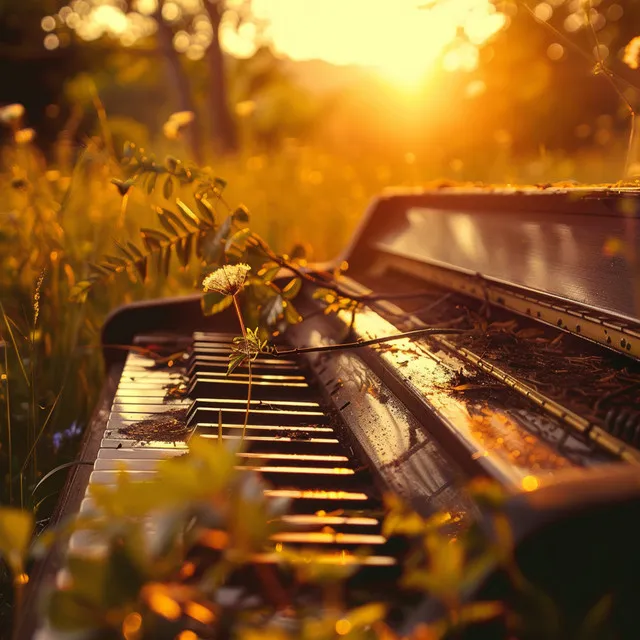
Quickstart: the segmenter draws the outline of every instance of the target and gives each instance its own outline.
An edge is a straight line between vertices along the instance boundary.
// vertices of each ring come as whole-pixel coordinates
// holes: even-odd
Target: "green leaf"
[[[300,323],[302,321],[302,317],[290,301],[284,300],[283,303],[284,313],[284,317],[287,323],[292,325]]]
[[[129,248],[118,241],[114,240],[115,245],[126,258],[129,262],[135,260],[135,256],[134,255]]]
[[[165,278],[169,276],[170,269],[170,265],[172,253],[172,248],[173,247],[169,246],[165,248],[162,259],[162,272]]]
[[[163,227],[170,233],[173,238],[179,235],[178,231],[164,214],[164,210],[158,210],[157,212],[158,218]]]
[[[145,247],[148,252],[152,252],[160,248],[161,248],[161,243],[157,239],[150,236],[143,235],[142,237],[143,243]]]
[[[69,298],[71,302],[79,303],[83,303],[86,301],[88,294],[91,289],[92,283],[86,280],[79,282],[72,287],[69,294]]]
[[[4,559],[15,577],[23,573],[25,556],[30,542],[34,524],[33,515],[29,512],[3,506],[0,510],[0,554]]]
[[[167,175],[163,185],[163,195],[166,200],[170,199],[173,193],[174,188],[173,183],[173,179],[171,175]]]
[[[198,217],[184,202],[179,199],[176,199],[176,204],[183,218],[189,226],[196,229],[200,228],[201,221]]]
[[[188,233],[189,229],[185,225],[185,224],[176,214],[169,210],[165,209],[161,209],[162,212],[167,219],[171,221],[172,224],[183,232]]]
[[[102,267],[107,265],[116,267],[116,269],[124,268],[124,267],[128,266],[129,262],[117,256],[105,255],[103,259]]]
[[[282,290],[282,295],[285,299],[290,300],[297,296],[302,286],[302,278],[293,278]]]
[[[142,258],[143,254],[140,250],[135,244],[131,242],[127,242],[127,246],[130,252],[137,258]]]
[[[157,180],[157,173],[155,172],[151,172],[148,179],[146,183],[146,190],[149,195],[154,191]]]
[[[281,268],[277,263],[269,262],[260,269],[257,274],[266,284],[270,283],[277,275]]]
[[[147,277],[148,260],[146,256],[142,256],[144,257],[139,258],[134,262],[134,266],[143,284],[146,281]]]
[[[153,238],[161,242],[170,242],[171,238],[164,233],[158,230],[149,228],[141,228],[140,232],[143,237],[145,236]]]
[[[247,246],[253,234],[249,228],[244,228],[231,236],[227,241],[225,245],[225,252],[227,256],[232,256],[239,259],[243,257],[246,251]]]
[[[203,198],[196,198],[196,204],[202,220],[208,223],[212,226],[215,226],[215,213],[212,206],[206,199],[202,197]]]
[[[96,264],[90,263],[89,266],[89,270],[102,276],[106,275],[110,275],[116,271],[116,267],[104,263],[100,264]]]
[[[228,367],[226,375],[228,376],[230,374],[239,366],[249,359],[246,354],[238,353],[230,353]]]
[[[191,250],[191,235],[181,239],[176,243],[176,253],[178,257],[179,262],[182,267],[186,267],[189,262]]]
[[[233,304],[233,296],[228,296],[215,292],[207,292],[202,296],[201,306],[203,315],[207,316],[216,314],[224,310]]]

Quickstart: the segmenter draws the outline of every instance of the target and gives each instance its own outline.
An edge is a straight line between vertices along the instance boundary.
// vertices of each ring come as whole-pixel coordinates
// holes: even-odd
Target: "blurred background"
[[[54,0],[0,0],[0,104],[19,103],[26,108],[25,125],[36,130],[36,142],[50,163],[65,163],[101,129],[99,102],[104,108],[110,145],[119,153],[126,139],[152,150],[159,158],[168,153],[214,167],[228,181],[230,190],[258,214],[270,218],[272,240],[279,238],[278,219],[291,220],[287,242],[298,240],[308,231],[301,223],[309,210],[327,223],[317,226],[317,252],[325,258],[342,247],[368,199],[386,185],[421,185],[433,180],[542,183],[557,181],[615,182],[623,177],[630,122],[628,102],[635,108],[640,94],[635,86],[640,72],[623,64],[624,48],[640,31],[640,3],[606,0],[550,0],[537,3],[465,0],[74,0],[68,4]],[[180,129],[168,116],[182,110],[195,113],[194,121]],[[615,75],[617,88],[596,72],[599,59]]]

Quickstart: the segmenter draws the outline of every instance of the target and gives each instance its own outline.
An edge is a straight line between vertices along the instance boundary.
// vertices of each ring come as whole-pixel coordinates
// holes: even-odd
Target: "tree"
[[[213,148],[220,153],[228,153],[237,150],[238,140],[236,125],[229,103],[228,79],[220,34],[228,25],[238,26],[251,19],[250,0],[128,0],[125,6],[115,0],[74,0],[53,15],[46,17],[42,27],[54,33],[70,29],[82,41],[102,40],[121,45],[131,50],[148,48],[150,41],[163,60],[168,83],[176,96],[178,109],[185,111],[196,111],[189,80],[185,72],[182,55],[193,63],[206,65],[208,80],[208,127]],[[199,159],[201,154],[200,143],[202,137],[197,129],[192,129],[188,134],[187,142],[195,158]]]

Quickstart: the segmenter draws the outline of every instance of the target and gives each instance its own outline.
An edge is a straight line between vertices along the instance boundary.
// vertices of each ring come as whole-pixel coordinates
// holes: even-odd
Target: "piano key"
[[[340,532],[282,532],[272,535],[269,539],[273,541],[290,544],[304,544],[311,545],[320,544],[324,545],[327,544],[338,545],[345,547],[371,545],[373,546],[387,544],[385,536],[372,534],[352,534]]]
[[[249,414],[252,424],[271,424],[276,421],[284,425],[312,425],[329,423],[328,417],[321,411],[300,411],[265,408],[252,408]],[[239,405],[230,405],[226,402],[219,402],[211,406],[204,406],[197,404],[189,409],[187,416],[187,424],[191,425],[203,423],[211,423],[218,418],[221,411],[223,419],[227,422],[238,424],[242,424],[247,410]]]
[[[300,473],[309,472],[321,474],[320,469],[327,469],[331,472],[335,472],[338,465],[350,462],[345,456],[333,455],[322,455],[286,453],[271,453],[241,452],[236,455],[240,461],[248,461],[249,466],[256,462],[261,468],[270,465],[274,465],[274,470],[278,471],[282,467],[290,466],[297,470],[296,464],[313,463],[315,469],[311,470],[304,468]],[[99,456],[93,468],[97,471],[119,470],[123,469],[140,471],[157,469],[158,465],[162,460],[184,452],[176,452],[170,456],[148,456],[133,455],[139,453],[134,451],[129,455],[121,455],[121,450],[112,450],[111,455]],[[259,467],[251,466],[247,468],[255,469]]]
[[[367,556],[351,554],[346,554],[340,551],[332,553],[313,554],[313,561],[320,564],[353,566],[360,567],[394,567],[397,563],[396,559],[391,556],[379,556],[373,555]],[[282,552],[272,552],[254,555],[251,560],[255,563],[272,564],[278,564],[282,562]]]
[[[248,379],[204,379],[196,374],[188,387],[188,395],[193,398],[219,396],[231,398],[246,398],[249,386]],[[275,400],[295,397],[301,400],[308,400],[316,395],[306,382],[292,382],[253,380],[251,387],[252,398],[270,400]]]
[[[228,369],[229,360],[228,356],[198,354],[191,359],[184,373],[189,376],[197,372],[214,371],[226,372]],[[255,360],[251,366],[252,372],[261,373],[275,373],[300,372],[299,367],[289,361],[271,360],[263,360]],[[248,370],[248,366],[244,365],[235,371],[243,372]]]
[[[117,448],[111,448],[101,447],[98,453],[96,461],[103,459],[107,459],[111,460],[116,459],[146,459],[159,461],[182,455],[184,455],[185,451],[176,449],[143,447],[133,448],[127,448],[123,447]]]

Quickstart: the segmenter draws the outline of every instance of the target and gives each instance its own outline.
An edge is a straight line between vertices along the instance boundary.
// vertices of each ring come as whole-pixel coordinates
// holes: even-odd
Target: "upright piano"
[[[640,590],[640,193],[622,189],[440,189],[425,191],[390,191],[373,200],[347,248],[334,264],[349,263],[340,286],[367,300],[355,313],[323,314],[312,284],[306,282],[296,304],[306,320],[290,327],[280,339],[293,346],[315,346],[363,340],[425,327],[454,327],[465,331],[456,335],[432,335],[350,350],[301,354],[284,359],[261,355],[253,365],[253,391],[243,459],[266,478],[271,495],[291,497],[290,517],[298,526],[274,538],[272,545],[320,548],[327,559],[366,545],[372,552],[361,561],[371,569],[396,565],[395,547],[382,535],[383,493],[395,493],[423,516],[442,510],[473,519],[476,508],[463,489],[472,478],[487,477],[499,483],[508,495],[507,507],[523,572],[557,600],[586,613],[596,593],[612,593],[622,604],[615,622],[622,637],[631,637],[633,602]],[[222,411],[222,437],[229,442],[240,439],[247,393],[247,372],[241,368],[226,376],[230,342],[240,331],[232,311],[204,318],[198,295],[128,305],[115,311],[104,325],[103,340],[108,379],[78,456],[84,463],[71,471],[55,517],[59,518],[91,508],[90,485],[114,482],[122,467],[138,478],[150,477],[159,460],[185,453],[184,436],[171,443],[150,435],[137,440],[131,427],[145,421],[185,432],[193,428],[206,438],[218,438],[218,417]],[[36,569],[29,603],[60,572],[66,552],[90,551],[92,541],[80,532]],[[425,597],[398,626],[403,633],[434,615],[433,603]],[[186,354],[167,367],[157,367],[137,346]],[[506,597],[485,574],[468,597]],[[27,615],[21,637],[47,637],[40,622]],[[170,385],[186,389],[184,398],[166,394]],[[266,550],[261,562],[277,562],[277,554]],[[133,345],[128,354],[112,345]]]

